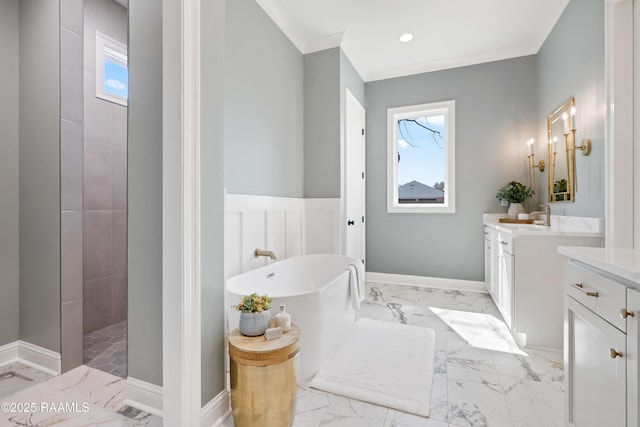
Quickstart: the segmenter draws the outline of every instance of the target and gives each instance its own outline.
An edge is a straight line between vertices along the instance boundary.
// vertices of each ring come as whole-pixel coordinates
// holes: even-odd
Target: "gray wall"
[[[536,135],[536,101],[535,55],[514,59],[366,83],[367,137],[367,249],[367,270],[374,272],[391,273],[483,281],[482,214],[486,212],[504,212],[495,196],[498,188],[513,179],[524,181],[527,177],[525,141]],[[390,214],[386,212],[387,123],[386,114],[388,108],[446,100],[456,100],[456,138],[455,142],[456,214]]]
[[[128,248],[128,376],[162,386],[162,162],[162,3],[154,0],[136,0],[129,3],[129,76],[130,88],[128,108],[129,117],[128,178],[128,221],[129,225]]]
[[[0,194],[2,198],[0,205],[0,288],[3,292],[0,301],[0,346],[17,340],[19,335],[19,171],[18,167],[19,137],[19,118],[18,114],[19,98],[18,84],[19,20],[19,0],[0,1],[0,55],[3,59],[0,63],[0,100],[0,128],[2,132],[0,138]]]
[[[340,183],[341,172],[340,167],[340,123],[341,119],[340,110],[341,90],[340,47],[304,55],[304,198],[340,197],[341,192]]]
[[[604,217],[605,150],[604,47],[604,6],[602,0],[583,0],[570,2],[537,55],[537,64],[539,127],[538,140],[546,143],[546,117],[571,96],[575,97],[578,125],[575,141],[579,146],[584,138],[592,139],[593,149],[591,155],[586,157],[579,150],[576,155],[577,191],[574,203],[552,203],[552,213],[557,214],[577,216]],[[538,187],[544,193],[545,201],[547,196],[547,173],[545,172]],[[546,151],[546,147],[538,144],[538,152]]]
[[[60,36],[59,1],[20,0],[20,58],[19,62],[20,76],[20,115],[19,186],[20,196],[20,339],[60,353],[60,138],[60,79],[59,40]]]
[[[298,197],[303,196],[303,172],[302,167],[303,145],[303,64],[302,55],[258,5],[254,0],[226,0],[226,35],[225,118],[225,184],[229,193]]]
[[[83,202],[84,234],[83,251],[84,255],[83,300],[84,332],[88,333],[126,319],[127,301],[126,263],[127,259],[126,237],[127,231],[127,107],[96,97],[96,30],[127,46],[127,10],[113,0],[86,0],[84,10],[84,173]]]
[[[201,277],[202,281],[201,297],[202,301],[202,334],[201,338],[202,358],[202,371],[201,380],[203,405],[219,394],[224,388],[225,371],[224,367],[225,357],[224,317],[226,309],[222,305],[224,298],[224,191],[223,155],[224,145],[224,98],[225,0],[203,1],[201,10],[202,22],[202,104],[201,152],[202,164],[202,219],[202,233],[201,244],[203,261]]]

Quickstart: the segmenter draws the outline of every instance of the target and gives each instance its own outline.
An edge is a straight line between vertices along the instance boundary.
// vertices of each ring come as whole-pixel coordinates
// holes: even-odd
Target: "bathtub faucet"
[[[273,260],[277,259],[276,258],[276,256],[274,252],[273,251],[257,249],[257,247],[254,251],[254,256],[257,257],[263,256],[271,258]]]

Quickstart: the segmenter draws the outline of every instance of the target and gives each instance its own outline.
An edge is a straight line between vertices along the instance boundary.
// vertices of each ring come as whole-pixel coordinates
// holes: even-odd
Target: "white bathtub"
[[[300,358],[300,384],[306,384],[318,371],[329,355],[354,324],[356,313],[352,305],[347,265],[359,262],[356,258],[334,255],[304,255],[289,258],[233,277],[226,280],[226,299],[228,307],[238,302],[242,296],[253,293],[266,294],[273,298],[271,309],[272,317],[278,312],[280,304],[285,304],[293,322],[301,329]],[[238,326],[239,314],[236,310],[227,307],[228,331],[234,330]]]

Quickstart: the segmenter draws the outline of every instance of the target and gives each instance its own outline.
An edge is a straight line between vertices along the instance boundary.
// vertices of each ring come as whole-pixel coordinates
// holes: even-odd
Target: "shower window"
[[[455,140],[454,136],[455,126],[455,100],[388,109],[387,200],[387,211],[391,213],[455,213],[455,162],[454,154]]]
[[[125,45],[96,31],[96,97],[112,102],[127,106],[128,94],[128,78],[127,49]]]

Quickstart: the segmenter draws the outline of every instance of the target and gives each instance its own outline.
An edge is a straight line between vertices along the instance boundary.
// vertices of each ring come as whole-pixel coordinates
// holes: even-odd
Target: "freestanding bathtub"
[[[237,303],[243,295],[254,293],[269,295],[273,300],[271,307],[272,318],[279,310],[279,304],[285,304],[293,322],[301,329],[300,353],[300,384],[306,384],[318,371],[331,353],[354,324],[356,313],[352,303],[347,265],[360,262],[357,258],[335,255],[303,255],[289,258],[227,279],[226,284],[227,319],[228,332],[238,327],[239,313],[229,306]]]

